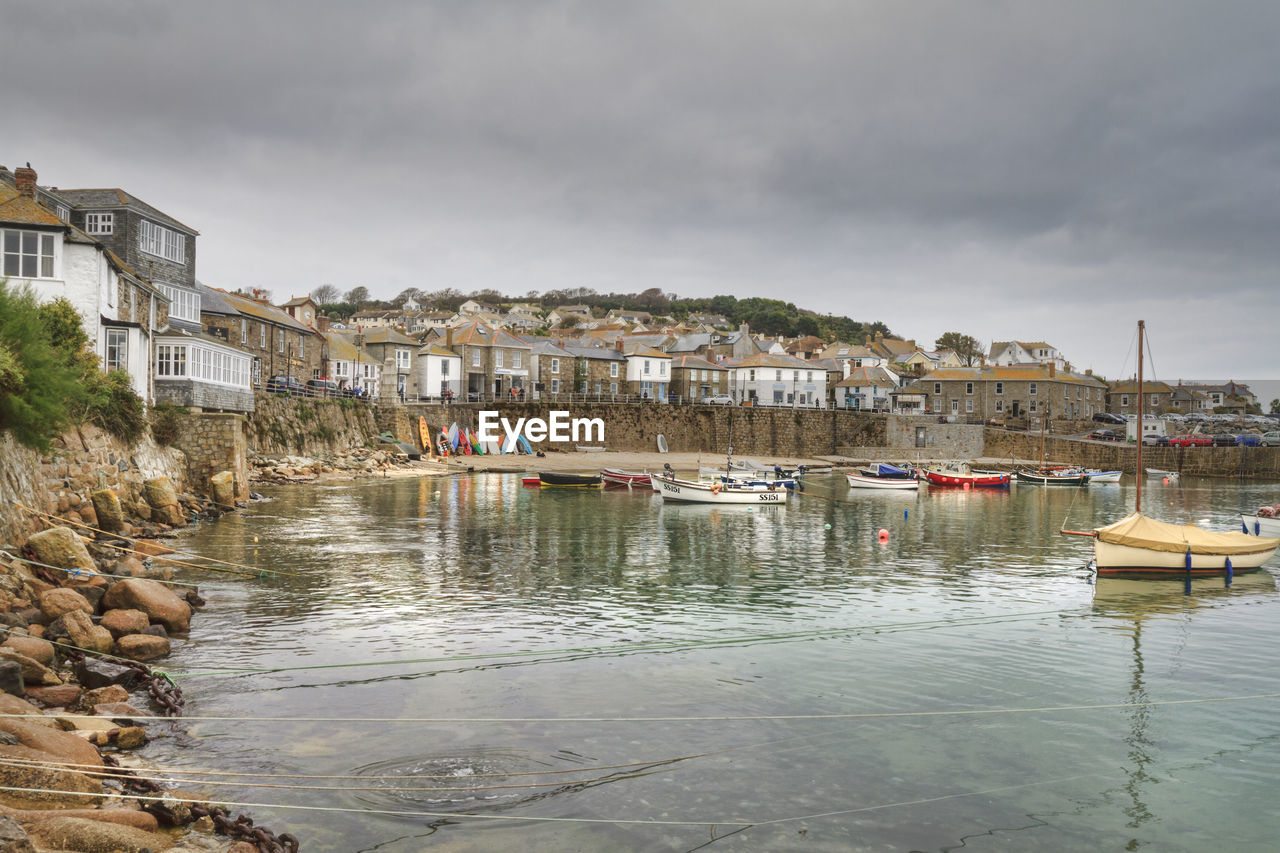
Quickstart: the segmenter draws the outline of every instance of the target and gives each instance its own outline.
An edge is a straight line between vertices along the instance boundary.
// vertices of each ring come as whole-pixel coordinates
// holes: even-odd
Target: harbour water
[[[1262,573],[1194,583],[1092,580],[1088,540],[1056,534],[1118,519],[1132,506],[1133,483],[1090,487],[863,494],[836,477],[810,477],[810,493],[783,507],[666,506],[649,491],[527,490],[514,474],[271,488],[268,500],[185,534],[180,546],[204,555],[264,568],[263,575],[200,574],[206,606],[164,667],[182,684],[190,717],[151,750],[158,765],[188,772],[182,785],[239,804],[262,825],[299,835],[306,851],[957,850],[1272,850],[1280,833],[1280,610],[1275,561]],[[1143,504],[1155,517],[1238,530],[1238,511],[1277,501],[1276,485],[1192,480],[1146,485]]]

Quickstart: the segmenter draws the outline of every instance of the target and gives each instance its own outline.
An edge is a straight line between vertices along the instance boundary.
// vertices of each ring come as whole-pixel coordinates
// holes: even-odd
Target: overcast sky
[[[407,288],[495,289],[513,295],[564,288],[777,297],[814,310],[885,322],[895,333],[928,345],[949,330],[991,340],[1048,340],[1077,365],[1113,377],[1134,373],[1134,323],[1146,319],[1158,378],[1280,378],[1280,2],[978,2],[801,2],[579,2],[237,3],[6,2],[0,77],[8,82],[0,128],[0,163],[12,168],[30,161],[45,186],[122,187],[199,231],[198,277],[217,287],[266,286],[279,302],[326,282],[387,298]]]

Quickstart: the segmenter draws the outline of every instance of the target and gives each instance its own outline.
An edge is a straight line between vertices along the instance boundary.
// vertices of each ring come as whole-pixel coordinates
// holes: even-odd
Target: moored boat
[[[1242,529],[1246,533],[1256,536],[1280,537],[1280,505],[1262,507],[1254,514],[1241,514]]]
[[[1122,471],[1118,470],[1107,471],[1095,470],[1086,470],[1085,473],[1089,483],[1118,483],[1121,481]]]
[[[1079,486],[1084,485],[1088,482],[1088,478],[1084,472],[1076,470],[1049,468],[1040,468],[1036,469],[1020,469],[1015,472],[1015,476],[1018,482],[1040,485],[1060,485]]]
[[[993,487],[1005,487],[1010,484],[1011,476],[1006,472],[974,470],[966,462],[952,462],[941,466],[927,467],[923,469],[923,475],[931,485],[948,486]]]
[[[912,468],[883,463],[877,463],[860,469],[858,476],[868,478],[901,480],[902,479],[917,479],[916,473]]]
[[[907,478],[872,476],[864,476],[860,474],[846,473],[846,478],[849,486],[853,488],[860,488],[886,490],[919,490],[919,481],[914,478]]]
[[[725,504],[785,504],[789,493],[785,488],[769,486],[747,486],[731,483],[707,482],[684,480],[669,475],[656,473],[651,476],[653,487],[665,501]]]
[[[557,472],[539,472],[538,476],[541,486],[546,487],[600,487],[603,481],[600,474],[580,474]]]
[[[1148,476],[1167,480],[1171,481],[1175,481],[1179,479],[1179,472],[1154,468],[1146,468],[1145,471]]]
[[[651,476],[649,472],[637,472],[606,468],[601,470],[601,478],[606,485],[651,486]]]
[[[1190,578],[1198,576],[1226,576],[1229,582],[1233,574],[1257,571],[1280,547],[1280,538],[1254,536],[1247,533],[1209,531],[1192,524],[1174,524],[1143,516],[1141,503],[1143,478],[1137,477],[1134,512],[1115,523],[1089,531],[1067,531],[1064,526],[1060,532],[1075,535],[1091,536],[1094,541],[1094,568],[1099,576],[1116,575],[1149,578],[1171,577]],[[1145,341],[1144,321],[1138,321],[1137,409],[1144,412],[1143,372]],[[1136,470],[1142,470],[1142,445],[1139,441],[1136,447]]]

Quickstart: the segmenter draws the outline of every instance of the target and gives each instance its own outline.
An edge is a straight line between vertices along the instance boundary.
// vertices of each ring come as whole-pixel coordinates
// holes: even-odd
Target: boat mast
[[[1040,440],[1040,459],[1039,463],[1041,473],[1044,474],[1045,462],[1045,433],[1046,425],[1049,415],[1049,405],[1046,401],[1046,406],[1041,418],[1042,426]]]
[[[1135,512],[1141,513],[1142,486],[1144,475],[1142,464],[1142,444],[1144,413],[1143,394],[1143,368],[1144,332],[1145,324],[1143,320],[1138,320],[1138,327],[1137,390],[1138,416],[1136,468],[1136,479],[1137,487],[1136,491]]]

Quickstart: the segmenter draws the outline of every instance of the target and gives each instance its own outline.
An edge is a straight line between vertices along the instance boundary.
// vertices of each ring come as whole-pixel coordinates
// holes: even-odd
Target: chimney
[[[1051,379],[1055,377],[1056,373],[1056,365],[1053,361],[1048,364],[1049,376]]]
[[[453,346],[453,338],[454,330],[452,326],[448,326],[446,329],[446,349],[452,350]]]
[[[37,180],[37,173],[33,170],[28,162],[25,167],[19,167],[14,171],[15,186],[19,194],[26,197],[34,199],[35,195]]]
[[[330,327],[330,318],[326,315],[318,314],[316,318],[317,324],[317,331],[323,333],[328,331]]]

